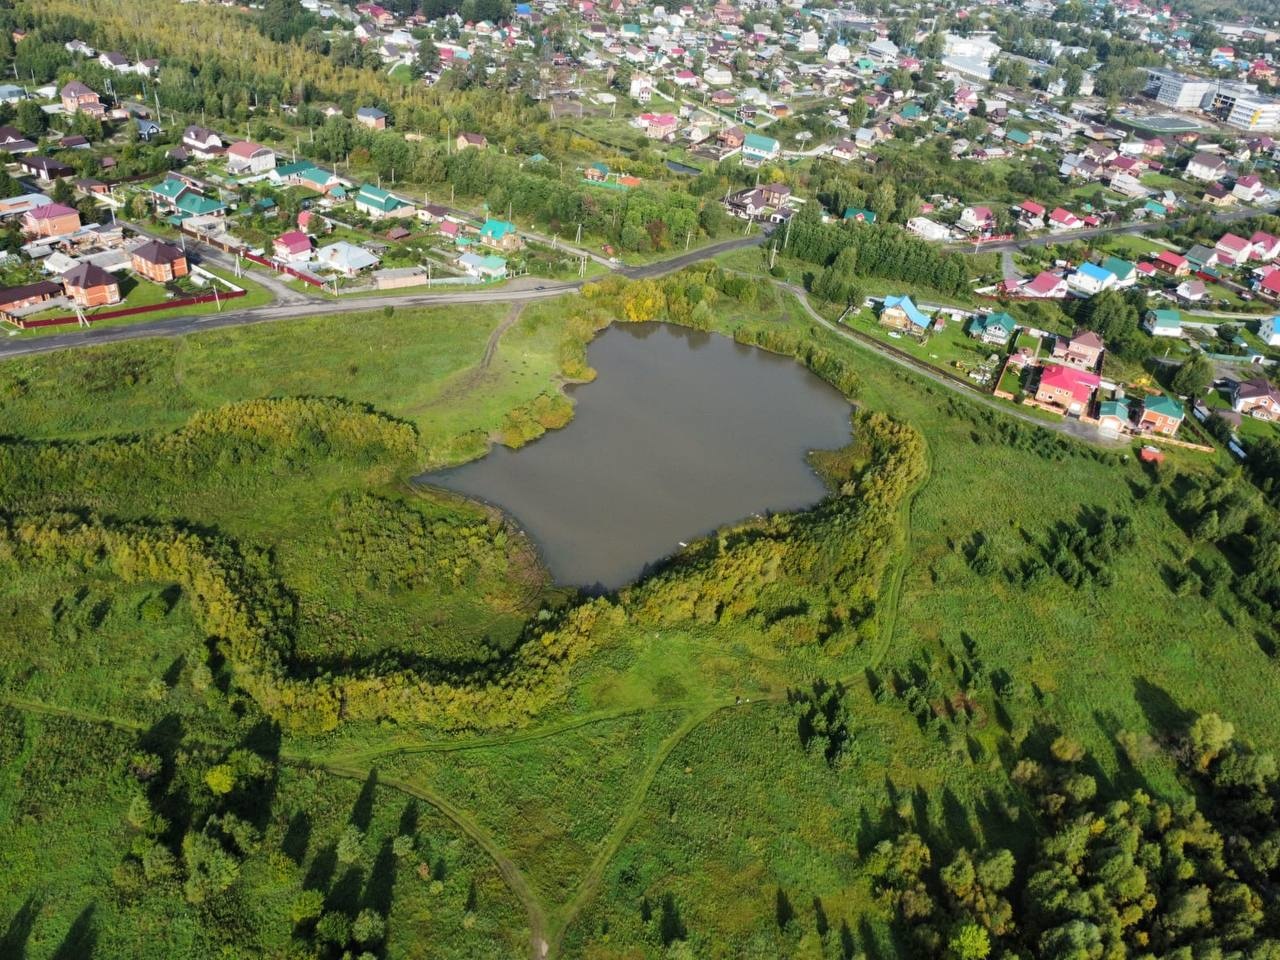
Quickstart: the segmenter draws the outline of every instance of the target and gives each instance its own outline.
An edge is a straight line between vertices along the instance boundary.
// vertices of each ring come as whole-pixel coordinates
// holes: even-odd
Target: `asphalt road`
[[[978,245],[978,252],[993,252],[1016,251],[1027,247],[1069,243],[1112,235],[1140,235],[1168,227],[1178,227],[1188,222],[1192,218],[1188,216],[1169,220],[1153,220],[1058,233],[1049,233],[1021,239]],[[1216,222],[1226,224],[1275,213],[1277,208],[1273,207],[1242,208],[1210,213],[1211,218]],[[974,249],[974,244],[949,244],[946,249],[956,252],[972,253]]]
[[[126,325],[92,328],[29,338],[14,336],[0,342],[0,359],[65,349],[160,337],[176,337],[192,333],[304,317],[369,311],[387,307],[404,308],[483,303],[523,303],[556,297],[580,289],[586,281],[579,280],[568,282],[547,282],[531,289],[508,287],[467,292],[409,294],[383,297],[357,297],[335,300],[309,298],[248,309],[193,316],[178,316]],[[729,251],[756,246],[763,242],[764,234],[756,234],[722,242],[647,265],[620,269],[619,273],[634,279],[658,277]]]

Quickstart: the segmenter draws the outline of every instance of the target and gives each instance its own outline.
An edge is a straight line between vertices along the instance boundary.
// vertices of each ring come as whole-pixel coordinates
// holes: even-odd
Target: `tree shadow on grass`
[[[281,849],[299,868],[305,860],[312,829],[312,823],[310,815],[304,811],[297,811],[291,818],[281,844]]]
[[[336,846],[330,843],[318,852],[307,871],[302,884],[304,889],[325,891],[335,874],[337,865]]]
[[[52,955],[50,960],[88,960],[93,956],[97,942],[97,935],[94,927],[95,905],[91,903],[83,909],[73,922],[62,942]]]
[[[338,911],[354,918],[358,912],[360,907],[360,898],[364,883],[364,872],[361,867],[351,866],[330,889],[325,899],[325,909]]]
[[[1168,692],[1145,678],[1139,677],[1134,680],[1134,695],[1152,731],[1159,735],[1177,733],[1186,729],[1195,718],[1193,713],[1181,707]]]
[[[375,858],[363,896],[363,906],[372,908],[384,916],[390,914],[396,870],[396,859],[393,852],[391,839],[387,838],[383,841]]]
[[[0,956],[9,960],[26,960],[26,947],[42,905],[41,901],[30,895],[10,920],[4,934],[0,939]]]
[[[376,768],[370,770],[350,815],[349,822],[363,832],[367,832],[371,823],[378,779]]]

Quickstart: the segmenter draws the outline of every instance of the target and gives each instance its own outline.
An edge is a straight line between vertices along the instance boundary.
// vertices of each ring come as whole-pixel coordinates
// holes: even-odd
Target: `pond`
[[[587,356],[599,375],[594,382],[569,388],[576,406],[571,423],[518,450],[498,446],[480,460],[417,478],[504,508],[536,542],[551,573],[561,584],[612,589],[626,584],[689,541],[754,513],[795,509],[818,502],[827,489],[805,459],[809,450],[841,447],[851,439],[850,405],[837,391],[796,362],[728,339],[664,324],[614,324],[590,345]]]

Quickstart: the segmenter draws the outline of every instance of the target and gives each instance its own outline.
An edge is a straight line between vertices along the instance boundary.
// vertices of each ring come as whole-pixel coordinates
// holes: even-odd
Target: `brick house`
[[[1104,343],[1098,335],[1091,331],[1077,332],[1069,338],[1060,336],[1055,339],[1053,350],[1053,359],[1084,370],[1096,370],[1104,350]]]
[[[1270,420],[1280,419],[1280,391],[1262,377],[1238,382],[1231,393],[1232,408],[1235,412],[1246,414],[1257,419]]]
[[[165,283],[188,274],[189,268],[185,252],[178,247],[158,240],[151,240],[134,249],[131,254],[131,266],[134,272],[156,283]]]
[[[49,237],[65,235],[73,232],[81,226],[80,216],[76,209],[56,203],[49,203],[26,212],[22,219],[23,233],[29,237]]]
[[[80,307],[92,307],[119,303],[121,298],[117,278],[100,267],[87,262],[79,264],[62,275],[62,281],[67,295]]]
[[[1137,423],[1139,431],[1159,433],[1168,436],[1175,434],[1184,417],[1183,407],[1178,401],[1164,394],[1154,394],[1144,398]]]
[[[1049,364],[1042,367],[1035,397],[1038,402],[1054,406],[1072,415],[1078,416],[1087,412],[1092,395],[1101,382],[1096,374],[1066,366]]]

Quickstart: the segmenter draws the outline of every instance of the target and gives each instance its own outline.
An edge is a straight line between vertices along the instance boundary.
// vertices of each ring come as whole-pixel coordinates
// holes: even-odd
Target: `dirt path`
[[[491,366],[502,337],[508,331],[518,322],[524,307],[524,302],[512,302],[505,316],[490,334],[479,362],[476,366],[462,372],[455,382],[446,384],[436,396],[410,409],[409,413],[420,413],[437,404],[456,401],[470,393],[484,381]]]
[[[379,777],[378,784],[421,800],[436,809],[478,845],[493,861],[503,879],[526,910],[530,934],[530,956],[536,960],[542,960],[548,956],[547,923],[545,910],[520,869],[505,853],[485,830],[465,811],[434,790],[401,780]],[[332,775],[362,781],[367,780],[370,770],[358,767],[349,767],[337,764],[319,763],[315,768]]]

